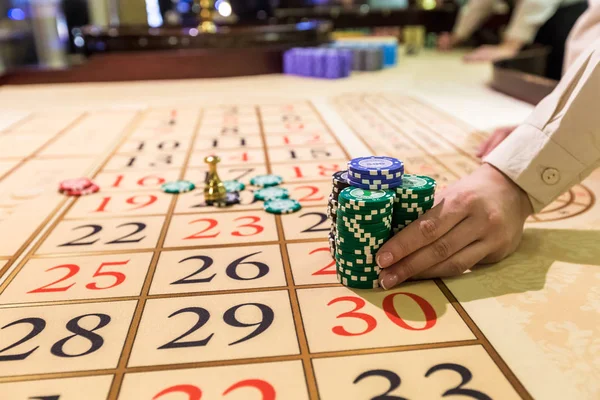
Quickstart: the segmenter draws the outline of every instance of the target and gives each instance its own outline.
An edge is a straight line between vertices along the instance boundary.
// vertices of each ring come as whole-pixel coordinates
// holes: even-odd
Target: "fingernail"
[[[394,287],[398,282],[398,276],[394,273],[387,273],[381,278],[380,283],[384,290],[388,290]]]
[[[378,255],[376,259],[377,264],[380,268],[384,268],[392,264],[393,260],[393,255],[389,252],[385,252],[383,253]]]

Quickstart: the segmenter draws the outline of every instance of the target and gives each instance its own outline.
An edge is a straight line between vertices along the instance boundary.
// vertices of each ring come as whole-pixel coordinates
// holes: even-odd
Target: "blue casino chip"
[[[403,170],[393,174],[382,174],[384,173],[376,174],[368,174],[360,173],[350,170],[348,173],[348,178],[359,182],[365,180],[371,181],[376,180],[382,181],[384,183],[390,183],[394,182],[399,179],[401,180],[404,175]]]
[[[348,182],[351,186],[363,189],[374,190],[386,190],[398,188],[402,185],[402,179],[395,180],[389,183],[368,183],[360,182],[356,181],[349,177]]]
[[[348,164],[348,170],[363,175],[379,175],[383,174],[388,175],[393,175],[399,172],[404,172],[404,166],[403,162],[395,158],[380,156],[372,156],[368,157],[363,157],[352,159]]]

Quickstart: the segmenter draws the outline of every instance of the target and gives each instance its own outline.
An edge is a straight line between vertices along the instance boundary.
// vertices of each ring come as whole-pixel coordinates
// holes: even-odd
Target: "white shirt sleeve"
[[[481,26],[485,19],[491,15],[493,11],[495,3],[495,0],[471,0],[460,9],[453,32],[454,36],[460,41],[467,39]]]
[[[525,123],[520,126],[486,157],[484,161],[496,167],[510,178],[528,194],[535,211],[539,211],[572,186],[586,178],[596,167],[600,166],[600,114],[598,106],[600,102],[600,37],[596,37],[568,70],[556,89],[540,103],[536,107]]]
[[[526,44],[532,43],[540,27],[554,15],[564,0],[520,0],[517,5],[514,11],[509,24],[505,32],[504,40],[509,39],[518,40]]]

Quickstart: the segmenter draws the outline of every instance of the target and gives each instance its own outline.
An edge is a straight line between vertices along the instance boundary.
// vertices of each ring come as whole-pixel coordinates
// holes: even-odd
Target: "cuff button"
[[[544,170],[542,174],[542,178],[545,183],[549,185],[553,185],[559,182],[560,178],[560,174],[558,170],[554,168],[548,168]]]

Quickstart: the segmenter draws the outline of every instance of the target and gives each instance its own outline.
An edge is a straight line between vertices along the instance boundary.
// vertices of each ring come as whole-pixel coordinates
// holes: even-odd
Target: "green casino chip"
[[[419,195],[426,196],[435,191],[436,184],[435,180],[427,176],[421,175],[405,174],[402,181],[402,185],[395,189],[396,193],[401,194],[415,194]]]
[[[395,196],[395,192],[388,190],[366,190],[354,187],[348,187],[340,192],[338,201],[340,205],[349,205],[358,207],[362,209],[365,208],[371,209],[376,208],[381,208],[392,203]]]
[[[295,212],[301,209],[301,205],[298,201],[291,199],[276,199],[272,200],[269,200],[264,203],[264,209],[268,212],[274,214],[287,214]]]
[[[342,238],[347,238],[349,241],[353,239],[356,240],[359,238],[377,238],[375,239],[387,238],[391,229],[392,224],[385,226],[381,229],[372,232],[364,231],[359,228],[349,228],[338,224],[335,229]]]
[[[364,232],[374,232],[382,230],[386,227],[389,227],[392,221],[392,215],[391,215],[380,222],[376,223],[363,223],[354,221],[350,219],[344,219],[344,216],[341,216],[338,222],[336,217],[337,224],[349,229],[350,231],[354,231],[351,229],[357,229]]]
[[[374,289],[379,287],[379,281],[375,280],[364,282],[359,282],[357,279],[356,281],[343,275],[338,273],[337,276],[338,280],[342,285],[353,288],[360,289]]]
[[[358,249],[373,248],[377,247],[378,248],[384,244],[387,239],[389,239],[389,234],[384,238],[354,238],[348,239],[343,237],[338,233],[337,237],[336,244],[338,244],[343,248],[348,248],[352,249],[353,247]]]
[[[353,255],[342,252],[336,252],[335,257],[336,261],[341,265],[350,268],[363,268],[363,269],[368,267],[372,268],[377,266],[375,260],[375,256],[363,256]]]
[[[245,189],[245,184],[236,180],[230,180],[226,181],[223,181],[224,186],[227,192],[239,192]]]
[[[400,202],[395,204],[394,211],[399,210],[397,211],[417,212],[415,211],[410,211],[413,210],[427,210],[432,208],[434,204],[434,202],[432,201],[419,203],[417,202],[411,201],[409,202]]]
[[[360,239],[366,239],[370,238],[375,239],[385,239],[389,238],[389,232],[391,231],[392,223],[388,226],[381,230],[373,232],[364,232],[357,229],[351,228],[347,228],[339,226],[336,226],[336,231],[342,240],[340,241],[346,242],[350,242],[354,241],[356,242]]]
[[[276,175],[259,175],[251,178],[250,183],[255,186],[262,187],[270,187],[280,185],[283,181],[283,177]]]
[[[391,217],[391,211],[389,214],[375,215],[352,214],[342,213],[340,217],[341,220],[346,223],[362,225],[372,225],[385,223],[390,221]]]
[[[183,193],[191,191],[195,189],[195,185],[193,182],[182,180],[167,182],[161,185],[161,190],[167,193],[176,194]]]
[[[281,187],[267,187],[259,189],[254,192],[254,198],[256,199],[265,201],[277,199],[289,199],[289,193],[288,189]]]
[[[367,242],[361,243],[355,242],[349,243],[340,239],[342,239],[338,233],[335,243],[340,253],[345,252],[361,256],[374,256],[382,245],[384,243],[371,242]]]
[[[367,216],[369,215],[374,216],[378,216],[382,217],[392,212],[393,206],[391,205],[387,206],[387,205],[380,208],[360,208],[355,206],[349,205],[342,205],[340,204],[337,209],[335,213],[343,213],[350,216],[355,215]]]
[[[346,254],[356,256],[369,260],[374,257],[381,246],[356,246],[352,247],[340,242],[336,239],[335,241],[337,252],[341,257]]]
[[[356,277],[363,280],[364,281],[369,280],[373,280],[378,278],[378,271],[373,270],[370,272],[363,272],[356,270],[341,268],[338,267],[337,270],[340,275],[348,277]]]
[[[359,266],[355,265],[353,266],[343,265],[342,263],[338,263],[337,267],[336,267],[338,271],[343,273],[347,275],[368,274],[378,274],[381,269],[377,265],[363,266]]]

